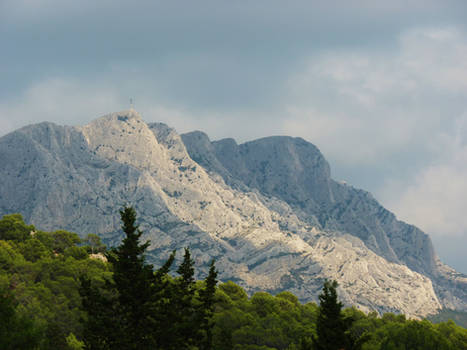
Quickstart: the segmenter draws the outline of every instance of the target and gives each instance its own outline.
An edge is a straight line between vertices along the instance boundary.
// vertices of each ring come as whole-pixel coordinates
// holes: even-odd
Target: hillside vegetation
[[[25,223],[19,214],[6,215],[0,221],[0,349],[208,349],[225,350],[230,349],[283,350],[329,349],[467,349],[467,330],[450,321],[434,324],[427,320],[408,320],[405,316],[388,313],[380,316],[375,312],[365,314],[354,308],[343,308],[337,299],[335,283],[325,282],[319,305],[312,303],[303,304],[291,293],[283,292],[274,296],[264,292],[258,292],[249,297],[241,287],[232,282],[217,284],[214,263],[203,281],[194,281],[194,265],[189,249],[185,249],[182,263],[177,267],[173,267],[175,252],[167,258],[166,264],[155,269],[145,261],[146,244],[139,241],[141,234],[136,224],[134,210],[126,207],[121,213],[126,238],[119,247],[107,251],[95,234],[81,240],[76,234],[64,231],[42,232]]]

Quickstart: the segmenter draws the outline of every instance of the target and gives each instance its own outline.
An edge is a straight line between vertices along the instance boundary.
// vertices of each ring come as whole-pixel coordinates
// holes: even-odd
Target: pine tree
[[[313,338],[313,348],[316,350],[336,350],[343,349],[346,343],[345,326],[341,313],[342,303],[338,301],[336,289],[338,285],[337,281],[331,281],[326,280],[324,284],[322,293],[319,296],[320,303],[319,312],[317,323],[317,334],[318,338]]]

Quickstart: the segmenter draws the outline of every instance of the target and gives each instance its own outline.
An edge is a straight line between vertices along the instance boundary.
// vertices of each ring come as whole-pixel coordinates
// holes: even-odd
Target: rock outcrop
[[[126,203],[135,206],[146,239],[150,239],[149,258],[156,265],[163,263],[172,250],[190,246],[201,276],[205,274],[210,260],[215,257],[221,280],[233,280],[251,292],[262,290],[277,292],[286,289],[296,294],[302,301],[316,300],[325,278],[338,279],[343,301],[367,310],[403,312],[412,316],[425,316],[445,305],[466,310],[466,277],[442,264],[434,254],[429,237],[416,228],[399,221],[373,199],[369,193],[338,183],[331,179],[329,166],[317,148],[304,140],[285,137],[266,138],[241,145],[230,139],[213,142],[202,132],[194,132],[180,136],[172,129],[161,123],[146,124],[137,112],[130,110],[104,116],[83,127],[66,127],[45,123],[25,127],[0,138],[0,177],[0,215],[19,212],[40,230],[65,229],[82,234],[97,233],[109,244],[117,244],[121,238],[118,210]]]
[[[197,131],[181,135],[190,155],[209,171],[221,175],[225,182],[240,188],[244,185],[248,188],[256,189],[265,195],[277,198],[289,204],[302,221],[326,231],[348,233],[361,239],[370,250],[390,262],[406,265],[412,270],[427,276],[432,280],[445,307],[465,309],[467,297],[467,278],[441,263],[435,253],[429,236],[416,227],[397,220],[395,216],[383,207],[367,192],[333,180],[330,175],[330,167],[318,149],[313,145],[300,138],[284,137],[269,137],[238,145],[232,138],[211,142],[206,134]]]

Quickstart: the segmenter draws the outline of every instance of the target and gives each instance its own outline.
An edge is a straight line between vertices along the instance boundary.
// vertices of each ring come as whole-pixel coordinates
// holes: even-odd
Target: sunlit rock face
[[[302,139],[286,137],[271,137],[239,145],[232,139],[213,142],[201,131],[180,136],[172,129],[161,123],[146,124],[137,112],[130,110],[104,116],[82,127],[67,127],[46,123],[28,126],[0,138],[0,215],[15,212],[22,213],[26,220],[45,230],[66,229],[80,234],[97,233],[109,244],[118,244],[122,236],[118,211],[124,205],[134,205],[145,238],[151,241],[148,258],[155,265],[161,265],[173,249],[191,247],[200,277],[204,276],[211,259],[215,258],[221,280],[233,280],[252,292],[263,290],[274,293],[289,289],[303,301],[316,300],[325,278],[336,279],[340,284],[340,295],[345,303],[369,310],[404,312],[411,316],[424,316],[444,306],[466,310],[466,278],[439,262],[434,252],[429,237],[416,228],[399,221],[373,199],[369,193],[331,180],[329,165],[316,147]]]

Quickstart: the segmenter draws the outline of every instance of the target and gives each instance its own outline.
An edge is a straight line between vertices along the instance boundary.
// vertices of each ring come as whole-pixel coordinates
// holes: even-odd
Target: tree
[[[153,290],[153,266],[145,263],[145,252],[149,245],[149,241],[142,244],[139,242],[142,232],[136,224],[136,211],[131,207],[125,207],[120,213],[122,223],[122,229],[126,236],[123,240],[121,245],[106,255],[113,268],[113,279],[118,295],[118,304],[121,317],[119,349],[147,349],[151,348],[151,329],[148,328],[148,320],[151,316],[149,313]],[[126,334],[122,338],[121,334]]]
[[[18,313],[17,307],[17,303],[9,290],[2,288],[0,291],[0,348],[5,350],[28,349],[38,349],[41,338],[41,330],[37,328],[32,320]]]
[[[205,287],[199,291],[199,296],[201,304],[199,313],[200,321],[200,330],[203,332],[201,340],[199,343],[199,348],[202,350],[212,350],[212,339],[213,319],[215,296],[217,282],[217,277],[218,273],[215,267],[215,261],[212,259],[208,275],[204,281],[205,283]]]
[[[191,349],[212,349],[212,319],[214,308],[214,297],[217,281],[217,272],[212,261],[209,274],[204,282],[204,288],[198,289],[194,276],[194,262],[187,247],[182,262],[177,270],[179,278],[173,278],[168,274],[175,259],[175,251],[173,251],[166,263],[153,273],[153,266],[146,263],[145,254],[150,242],[139,243],[142,233],[136,224],[136,214],[133,208],[127,206],[120,213],[123,224],[122,228],[126,236],[119,247],[111,249],[106,255],[113,271],[113,279],[108,279],[99,289],[87,278],[81,278],[81,288],[82,304],[87,316],[84,323],[84,339],[87,347],[91,349],[161,349],[168,350]]]
[[[300,345],[299,350],[312,350],[313,348],[313,344],[312,339],[311,339],[307,337],[302,337],[300,341]]]
[[[99,288],[91,283],[91,279],[87,276],[81,276],[80,292],[82,303],[82,308],[86,313],[86,317],[82,320],[84,324],[83,335],[85,344],[88,349],[97,350],[109,350],[117,347],[120,336],[116,333],[121,322],[114,286],[111,281],[106,280],[104,288]]]
[[[130,207],[124,207],[120,212],[122,227],[125,237],[120,246],[109,251],[106,255],[113,268],[113,281],[108,280],[100,290],[92,286],[86,279],[82,279],[81,286],[83,301],[83,306],[88,315],[88,319],[85,327],[89,332],[84,336],[87,347],[102,349],[110,348],[127,349],[153,349],[156,341],[152,335],[153,306],[154,279],[153,266],[145,263],[145,252],[150,242],[140,244],[141,232],[136,224],[136,214],[134,209]],[[101,329],[102,334],[97,333],[94,329]]]
[[[194,269],[194,263],[189,249],[185,248],[184,258],[177,271],[180,276],[176,281],[176,288],[173,296],[175,304],[175,308],[179,310],[178,313],[179,315],[177,325],[175,328],[179,343],[177,348],[189,349],[193,347],[196,342],[196,339],[199,327],[197,323],[195,306],[194,305],[195,288]]]
[[[81,242],[79,236],[75,233],[69,232],[62,230],[58,230],[49,234],[52,239],[52,247],[51,247],[56,254],[63,254],[66,249],[72,247]]]
[[[11,240],[19,242],[24,241],[31,236],[31,232],[35,231],[34,225],[26,225],[21,214],[10,214],[2,217],[0,221],[0,240]]]
[[[345,327],[341,312],[343,305],[337,298],[337,293],[336,289],[338,285],[337,281],[331,281],[326,280],[324,284],[322,293],[319,296],[320,303],[319,312],[317,323],[317,339],[313,336],[313,348],[316,350],[337,350],[345,348],[345,331]]]
[[[100,238],[98,235],[94,234],[88,234],[85,238],[83,242],[88,245],[91,251],[91,254],[100,253],[104,252],[106,248],[105,244],[102,243]]]
[[[66,340],[69,350],[83,350],[84,348],[84,344],[81,340],[80,342],[73,333],[70,333],[66,338]]]
[[[151,305],[153,309],[152,330],[153,337],[157,340],[158,349],[177,349],[179,338],[177,334],[176,326],[179,322],[180,314],[175,296],[177,291],[176,285],[173,278],[168,274],[175,259],[175,249],[169,257],[165,264],[157,270],[154,275],[155,281],[155,290],[153,296],[153,301]]]
[[[181,289],[187,294],[194,294],[194,285],[195,281],[194,276],[194,262],[192,258],[191,259],[191,254],[189,248],[185,248],[184,258],[182,262],[177,271],[180,276],[179,284]]]

